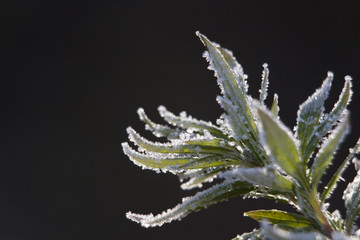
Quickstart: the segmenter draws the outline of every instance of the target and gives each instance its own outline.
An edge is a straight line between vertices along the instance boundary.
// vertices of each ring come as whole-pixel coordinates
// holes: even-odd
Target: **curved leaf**
[[[209,51],[205,54],[210,65],[210,69],[214,70],[215,74],[218,79],[218,83],[225,98],[233,103],[237,107],[239,114],[243,119],[243,124],[251,131],[256,135],[257,129],[254,119],[253,115],[248,105],[246,93],[243,90],[234,73],[228,63],[225,59],[221,52],[218,45],[212,42],[205,36],[197,32],[197,34],[207,49]],[[227,111],[227,109],[224,110]]]
[[[321,198],[322,203],[324,203],[327,198],[329,197],[332,192],[336,187],[336,184],[341,177],[341,176],[343,172],[349,164],[354,157],[357,152],[360,152],[360,137],[353,149],[350,149],[349,153],[345,160],[343,162],[339,167],[335,173],[330,180],[326,187],[325,187],[323,192]]]
[[[190,155],[182,154],[160,154],[158,153],[146,154],[136,151],[129,146],[128,143],[123,143],[122,145],[124,153],[137,165],[142,167],[144,169],[148,169],[153,170],[159,172],[160,170],[164,172],[170,171],[171,172],[180,172],[188,169],[192,169],[207,168],[221,166],[232,165],[236,165],[241,163],[238,159],[228,158],[216,155],[196,155],[196,156],[189,154]]]
[[[290,213],[284,211],[276,210],[256,210],[254,211],[250,211],[245,213],[244,215],[252,218],[260,222],[265,219],[269,221],[271,223],[275,225],[282,225],[294,228],[301,228],[311,226],[313,226],[313,223],[303,216],[298,214]]]
[[[169,111],[163,106],[159,106],[158,109],[159,112],[161,117],[163,117],[165,121],[174,126],[184,129],[192,131],[196,131],[202,133],[206,130],[211,134],[216,137],[222,138],[226,139],[227,137],[221,130],[221,129],[214,125],[211,122],[207,122],[202,120],[198,120],[190,116],[187,116],[185,112],[182,112],[179,117]]]
[[[298,112],[296,132],[296,135],[300,141],[300,150],[304,161],[308,161],[304,157],[310,156],[311,153],[305,152],[305,149],[308,143],[309,138],[314,132],[315,127],[317,126],[321,118],[324,111],[324,102],[328,97],[332,82],[333,78],[333,74],[330,72],[328,72],[328,76],[323,82],[321,88],[317,89],[315,93],[307,99],[304,103],[300,105]]]
[[[145,129],[148,130],[152,131],[153,134],[157,137],[165,137],[169,139],[174,139],[179,138],[180,135],[182,131],[179,131],[181,130],[174,128],[176,129],[171,128],[168,126],[166,126],[152,122],[145,113],[144,109],[143,108],[139,108],[137,112],[141,121],[143,121],[145,124]]]
[[[290,131],[277,119],[270,113],[258,106],[258,114],[260,122],[262,127],[260,133],[261,139],[263,143],[269,151],[270,156],[274,163],[281,167],[286,173],[298,179],[302,177],[301,174],[301,164],[297,148],[297,144],[295,139]]]
[[[180,181],[182,182],[187,179],[189,179],[187,181],[182,184],[181,183],[181,188],[185,190],[193,189],[193,188],[197,187],[201,188],[203,183],[212,181],[217,177],[220,172],[225,171],[225,167],[218,167],[216,168],[210,168],[192,171],[187,171],[183,173],[179,173]]]
[[[189,213],[197,211],[228,199],[229,198],[237,196],[242,195],[252,190],[252,188],[249,184],[242,182],[237,181],[235,182],[224,182],[220,184],[215,185],[212,187],[191,197],[184,198],[181,204],[180,204],[175,207],[155,216],[152,214],[145,215],[129,212],[125,215],[130,219],[141,224],[142,226],[147,227],[151,227],[160,226],[166,223],[170,222],[174,220],[179,220],[188,215]]]
[[[305,147],[303,159],[308,159],[316,148],[320,142],[322,138],[326,135],[342,116],[344,111],[349,103],[351,99],[352,92],[351,88],[352,86],[351,77],[346,75],[345,79],[345,83],[341,93],[337,102],[334,106],[332,110],[323,120],[320,124],[316,126]]]
[[[349,119],[346,113],[343,120],[339,125],[329,136],[324,142],[320,148],[318,153],[310,170],[311,175],[312,179],[312,184],[315,190],[317,188],[319,183],[325,171],[331,162],[337,149],[344,138],[349,128]]]
[[[240,152],[234,147],[232,147],[222,139],[202,137],[194,137],[187,140],[174,140],[168,143],[164,143],[152,142],[140,136],[135,130],[130,127],[128,127],[127,131],[129,135],[129,139],[137,145],[146,150],[150,152],[163,153],[170,153],[193,154],[211,154],[224,155],[233,153],[233,155],[240,155]]]

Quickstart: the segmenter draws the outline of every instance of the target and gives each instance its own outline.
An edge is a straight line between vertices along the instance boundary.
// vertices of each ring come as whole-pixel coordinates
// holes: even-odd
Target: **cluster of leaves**
[[[210,41],[203,34],[197,34],[207,49],[204,55],[218,80],[222,96],[218,96],[217,100],[225,112],[215,124],[195,119],[183,112],[178,117],[161,105],[158,110],[160,114],[169,125],[162,125],[155,123],[148,118],[143,109],[138,110],[139,117],[146,125],[146,129],[152,131],[155,136],[168,138],[167,143],[153,142],[143,138],[130,127],[127,129],[130,141],[136,146],[136,150],[127,143],[123,143],[124,153],[136,164],[146,169],[173,173],[180,177],[182,189],[201,188],[203,183],[211,181],[216,178],[223,180],[191,197],[184,198],[180,204],[158,215],[145,215],[128,212],[127,217],[145,227],[160,226],[167,222],[181,219],[190,213],[236,196],[242,196],[248,198],[267,198],[290,204],[297,210],[296,214],[278,210],[254,210],[244,214],[262,223],[260,228],[237,237],[234,239],[356,239],[360,232],[354,223],[360,212],[360,172],[346,189],[343,196],[347,211],[345,219],[341,217],[339,211],[329,212],[327,200],[341,178],[341,174],[351,161],[359,165],[356,155],[360,153],[360,139],[323,189],[319,189],[319,184],[341,142],[349,129],[349,113],[347,109],[352,94],[350,77],[346,75],[344,86],[337,102],[329,113],[324,113],[324,103],[328,96],[333,78],[333,74],[329,73],[320,88],[301,105],[298,111],[297,124],[292,132],[279,119],[278,97],[275,93],[270,111],[264,104],[267,94],[269,70],[264,63],[259,100],[253,100],[248,94],[247,77],[231,52]]]

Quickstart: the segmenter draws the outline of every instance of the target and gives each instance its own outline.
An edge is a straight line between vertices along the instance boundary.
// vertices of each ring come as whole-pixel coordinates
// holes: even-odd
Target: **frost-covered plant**
[[[329,212],[327,201],[340,179],[342,173],[351,161],[358,167],[360,163],[356,158],[360,151],[360,139],[329,181],[320,189],[319,185],[340,144],[349,130],[349,113],[347,109],[352,93],[351,77],[346,76],[344,86],[337,102],[329,113],[324,113],[324,103],[329,94],[334,74],[329,72],[321,87],[301,105],[298,111],[297,124],[292,132],[279,119],[278,97],[275,93],[270,111],[264,104],[267,94],[269,72],[267,64],[263,65],[262,79],[259,100],[254,100],[247,94],[248,88],[247,77],[231,52],[210,41],[203,34],[197,34],[207,49],[204,55],[218,80],[222,96],[218,96],[217,100],[226,113],[221,115],[216,124],[195,119],[183,112],[178,117],[161,105],[158,109],[161,115],[169,125],[162,125],[155,123],[148,118],[143,109],[138,110],[139,117],[146,125],[146,129],[152,131],[156,137],[165,137],[169,140],[165,143],[148,141],[142,137],[130,127],[127,130],[130,141],[137,145],[137,151],[126,143],[122,144],[124,152],[136,165],[159,172],[168,172],[178,175],[182,183],[181,189],[201,188],[203,183],[210,182],[216,178],[223,180],[209,188],[194,195],[183,199],[181,204],[158,215],[145,215],[128,212],[127,217],[145,227],[160,226],[165,223],[181,219],[190,213],[236,196],[247,198],[266,198],[292,205],[297,213],[275,210],[255,210],[244,214],[262,223],[260,228],[236,237],[237,239],[359,239],[360,231],[355,222],[360,212],[360,172],[347,187],[343,194],[346,210],[346,217],[341,217],[339,211]]]

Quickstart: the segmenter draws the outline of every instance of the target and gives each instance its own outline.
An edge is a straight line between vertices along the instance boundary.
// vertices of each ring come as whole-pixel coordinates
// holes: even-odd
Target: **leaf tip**
[[[346,75],[345,78],[346,81],[351,81],[353,79],[350,75]]]

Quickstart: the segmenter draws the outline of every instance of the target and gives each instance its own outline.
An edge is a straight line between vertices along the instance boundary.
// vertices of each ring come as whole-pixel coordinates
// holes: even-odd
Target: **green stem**
[[[317,190],[312,190],[312,189],[309,182],[307,177],[306,176],[306,170],[299,173],[301,181],[300,184],[302,188],[303,188],[305,193],[306,199],[314,212],[310,214],[315,217],[314,221],[315,219],[316,224],[320,227],[325,235],[331,238],[331,236],[334,231],[334,229],[329,222],[327,218],[323,212],[321,208],[320,202],[317,196],[316,191]]]

